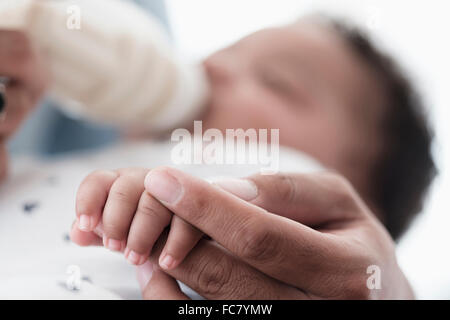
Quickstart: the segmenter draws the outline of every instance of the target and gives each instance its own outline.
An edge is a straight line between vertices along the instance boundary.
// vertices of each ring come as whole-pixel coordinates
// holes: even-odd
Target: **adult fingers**
[[[176,268],[164,271],[169,275],[184,283],[204,298],[217,300],[228,299],[237,299],[241,300],[256,299],[268,300],[283,299],[308,299],[308,296],[301,291],[272,278],[253,268],[214,242],[202,238],[197,245]],[[150,259],[153,265],[157,265],[160,254],[165,241],[165,236],[158,240]]]
[[[299,288],[323,294],[316,285],[317,281],[330,281],[322,278],[329,275],[334,269],[333,267],[346,259],[349,251],[345,242],[339,241],[339,237],[332,234],[324,234],[292,220],[272,214],[254,205],[240,199],[204,181],[171,168],[159,168],[151,171],[147,176],[145,182],[146,190],[159,200],[175,214],[202,231],[208,235],[236,256],[267,275]],[[337,276],[337,282],[341,279]]]
[[[271,212],[313,227],[344,220],[357,218],[363,211],[357,209],[360,204],[359,198],[350,184],[345,178],[333,173],[316,173],[312,174],[288,174],[266,175],[254,175],[245,179],[226,178],[213,182],[223,189],[239,197]]]

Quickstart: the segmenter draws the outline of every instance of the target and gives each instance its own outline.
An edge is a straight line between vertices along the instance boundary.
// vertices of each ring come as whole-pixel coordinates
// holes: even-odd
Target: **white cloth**
[[[34,159],[12,159],[13,171],[9,179],[0,188],[0,299],[12,299],[16,298],[35,299],[140,299],[140,293],[133,269],[121,255],[98,247],[79,247],[69,241],[68,236],[70,228],[75,216],[74,204],[76,191],[83,178],[93,170],[136,166],[150,168],[162,165],[171,165],[170,152],[173,146],[169,143],[150,143],[146,142],[120,145],[97,154],[85,154],[69,156],[55,161],[42,163]],[[233,165],[184,165],[176,167],[199,177],[228,176],[243,177],[260,171],[257,166]],[[280,168],[284,171],[310,172],[318,170],[321,166],[303,154],[280,147]],[[70,275],[66,273],[69,266],[78,266],[82,277],[81,289],[77,291],[68,290],[66,283]],[[191,290],[183,289],[190,295],[195,297]]]
[[[189,123],[196,118],[204,106],[208,90],[207,82],[201,66],[182,62],[169,44],[166,35],[156,19],[129,2],[114,0],[1,0],[0,4],[0,27],[25,31],[45,58],[51,72],[53,96],[61,100],[69,112],[112,124],[142,129],[153,132],[166,131]]]

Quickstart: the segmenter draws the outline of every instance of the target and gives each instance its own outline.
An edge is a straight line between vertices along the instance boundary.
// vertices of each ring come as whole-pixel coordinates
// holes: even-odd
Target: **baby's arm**
[[[101,229],[103,240],[103,245],[111,250],[123,252],[127,260],[132,264],[139,265],[146,262],[155,243],[166,227],[170,226],[169,236],[160,257],[160,266],[164,269],[171,269],[178,266],[203,235],[200,231],[173,214],[159,202],[144,190],[144,179],[149,170],[140,168],[132,168],[109,171],[96,171],[86,177],[80,186],[77,194],[76,205],[77,224],[79,231],[88,232]],[[83,244],[79,237],[74,237],[74,241],[83,246]]]

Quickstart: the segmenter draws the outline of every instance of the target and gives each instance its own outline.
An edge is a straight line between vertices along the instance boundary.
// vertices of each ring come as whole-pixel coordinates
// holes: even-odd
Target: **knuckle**
[[[223,289],[229,286],[234,267],[232,262],[224,257],[217,259],[211,259],[205,260],[202,267],[198,273],[197,280],[200,290],[205,296],[210,297],[216,297],[220,295],[222,297],[228,290]]]
[[[136,179],[130,176],[122,176],[116,180],[113,184],[111,188],[109,196],[114,198],[116,201],[128,203],[135,201],[137,196],[138,196],[136,192],[138,190],[142,192],[144,186],[138,188]]]
[[[128,202],[130,201],[129,196],[126,189],[122,188],[124,187],[113,186],[110,192],[110,193],[109,197],[113,198],[117,201],[122,202]]]
[[[297,193],[296,185],[292,176],[287,174],[279,174],[272,177],[275,181],[274,180],[272,185],[274,185],[278,187],[276,188],[280,201],[284,201],[289,203],[294,201],[296,197]]]
[[[320,270],[315,270],[316,274],[322,274],[314,279],[315,283],[321,283],[323,291],[326,292],[325,298],[334,299],[366,300],[374,298],[380,292],[377,290],[371,290],[368,286],[368,280],[370,275],[366,271],[368,266],[375,262],[368,252],[362,252],[356,253],[354,249],[344,246],[333,252],[335,253],[335,265],[339,267],[333,267],[333,272],[328,272],[331,271],[326,269]]]
[[[259,222],[246,223],[241,227],[236,236],[238,245],[237,252],[239,256],[245,259],[253,261],[266,262],[274,260],[279,251],[279,248],[282,241],[282,233],[274,226],[263,223]]]
[[[86,177],[82,181],[77,191],[76,200],[77,205],[82,206],[86,204],[87,205],[91,204],[91,200],[95,199],[98,195],[104,195],[106,196],[109,192],[109,188],[105,187],[102,183],[106,174],[110,175],[114,179],[118,176],[112,171],[97,170],[91,173]],[[94,193],[92,187],[95,186]],[[104,186],[104,189],[99,187]]]
[[[167,209],[161,205],[158,201],[148,194],[145,191],[142,195],[138,206],[137,213],[138,214],[145,216],[153,220],[157,220],[159,221],[163,220],[165,221],[169,219],[171,215]]]
[[[175,209],[181,210],[185,213],[187,220],[193,223],[196,221],[201,221],[205,219],[209,216],[214,216],[214,211],[218,210],[214,201],[211,201],[211,198],[205,195],[205,191],[200,188],[198,188],[191,193],[187,202],[183,201],[177,204]]]
[[[104,219],[103,224],[104,231],[107,237],[118,240],[123,240],[126,236],[128,229],[128,225],[123,221],[115,220],[109,221],[105,221]]]

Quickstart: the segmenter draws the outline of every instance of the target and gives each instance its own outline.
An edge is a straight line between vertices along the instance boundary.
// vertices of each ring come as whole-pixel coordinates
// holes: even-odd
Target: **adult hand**
[[[345,179],[335,174],[297,174],[266,176],[256,175],[244,180],[221,181],[220,188],[171,168],[157,168],[148,174],[145,185],[147,191],[178,216],[207,234],[215,241],[202,240],[178,267],[167,271],[157,267],[158,256],[167,254],[160,244],[153,253],[150,262],[142,266],[139,271],[144,299],[182,299],[187,298],[180,290],[175,279],[180,280],[207,299],[393,299],[409,299],[414,297],[407,281],[396,262],[394,244],[385,230]],[[374,265],[380,272],[381,288],[369,289],[367,281],[371,275],[367,273],[368,267]]]
[[[31,109],[36,105],[39,99],[44,92],[48,82],[48,75],[42,61],[32,46],[31,43],[24,33],[18,31],[4,30],[0,30],[0,77],[8,77],[10,80],[6,87],[4,95],[6,102],[0,116],[0,179],[5,177],[7,169],[7,158],[6,143],[9,137],[15,132]]]

